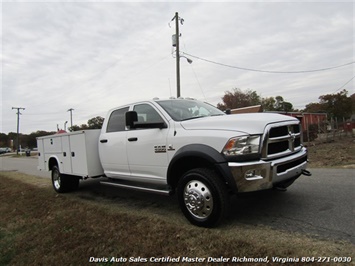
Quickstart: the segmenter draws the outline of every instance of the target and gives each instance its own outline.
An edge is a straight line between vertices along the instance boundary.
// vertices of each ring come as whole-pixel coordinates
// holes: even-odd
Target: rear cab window
[[[114,132],[125,131],[126,127],[125,120],[125,114],[129,109],[129,107],[125,107],[113,111],[110,116],[107,126],[106,131],[107,133],[112,132]]]

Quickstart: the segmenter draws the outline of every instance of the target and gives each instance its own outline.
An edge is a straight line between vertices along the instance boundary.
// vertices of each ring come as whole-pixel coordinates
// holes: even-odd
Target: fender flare
[[[217,171],[221,176],[226,183],[228,183],[228,187],[232,190],[233,194],[237,192],[236,184],[233,176],[228,166],[228,162],[223,155],[213,148],[207,145],[203,144],[190,144],[180,148],[175,154],[171,160],[168,167],[167,174],[167,178],[168,184],[173,184],[175,177],[174,172],[174,168],[179,161],[184,158],[189,157],[197,157],[202,159],[206,161],[212,165]]]

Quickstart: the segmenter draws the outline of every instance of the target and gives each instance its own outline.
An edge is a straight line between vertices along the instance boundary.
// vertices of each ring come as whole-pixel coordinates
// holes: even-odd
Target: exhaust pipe
[[[302,169],[302,174],[306,176],[312,176],[312,173],[305,169]]]

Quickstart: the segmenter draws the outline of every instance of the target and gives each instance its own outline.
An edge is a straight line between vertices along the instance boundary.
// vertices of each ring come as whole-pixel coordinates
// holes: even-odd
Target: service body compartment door
[[[38,165],[37,169],[40,170],[47,170],[45,160],[44,152],[43,139],[38,139],[37,137],[37,141],[38,155]]]
[[[103,170],[100,162],[98,150],[98,143],[100,132],[100,130],[87,130],[76,133],[78,134],[69,134],[70,140],[70,153],[69,155],[71,159],[72,173],[74,175],[82,176],[84,177],[89,176],[91,177],[103,175]]]
[[[79,134],[77,135],[71,135],[70,138],[70,152],[69,156],[71,157],[72,169],[72,173],[75,175],[84,175],[84,176],[88,175],[88,168],[86,154],[85,139],[85,135],[83,134]]]
[[[43,149],[44,161],[46,165],[46,169],[48,169],[49,171],[48,165],[49,161],[51,158],[55,158],[57,160],[59,168],[60,171],[63,172],[63,156],[62,139],[62,135],[53,135],[49,136],[43,137]]]
[[[69,135],[63,135],[62,137],[61,135],[62,143],[62,161],[60,162],[62,167],[61,168],[62,173],[67,173],[71,174],[72,172],[72,164],[70,152],[70,140]]]

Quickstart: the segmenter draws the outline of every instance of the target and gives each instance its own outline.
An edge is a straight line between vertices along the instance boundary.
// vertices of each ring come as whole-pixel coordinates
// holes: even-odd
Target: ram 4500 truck
[[[105,119],[101,130],[87,130],[48,136],[38,138],[39,158],[39,169],[52,171],[51,176],[54,189],[60,193],[78,189],[79,180],[91,177],[103,177],[101,184],[141,190],[169,195],[176,193],[182,212],[192,224],[208,227],[214,226],[228,213],[229,197],[233,194],[276,188],[284,189],[293,183],[301,174],[310,175],[307,169],[307,150],[302,144],[302,129],[298,119],[278,114],[264,113],[229,115],[206,103],[195,100],[181,99],[147,101],[131,104],[110,110]]]

